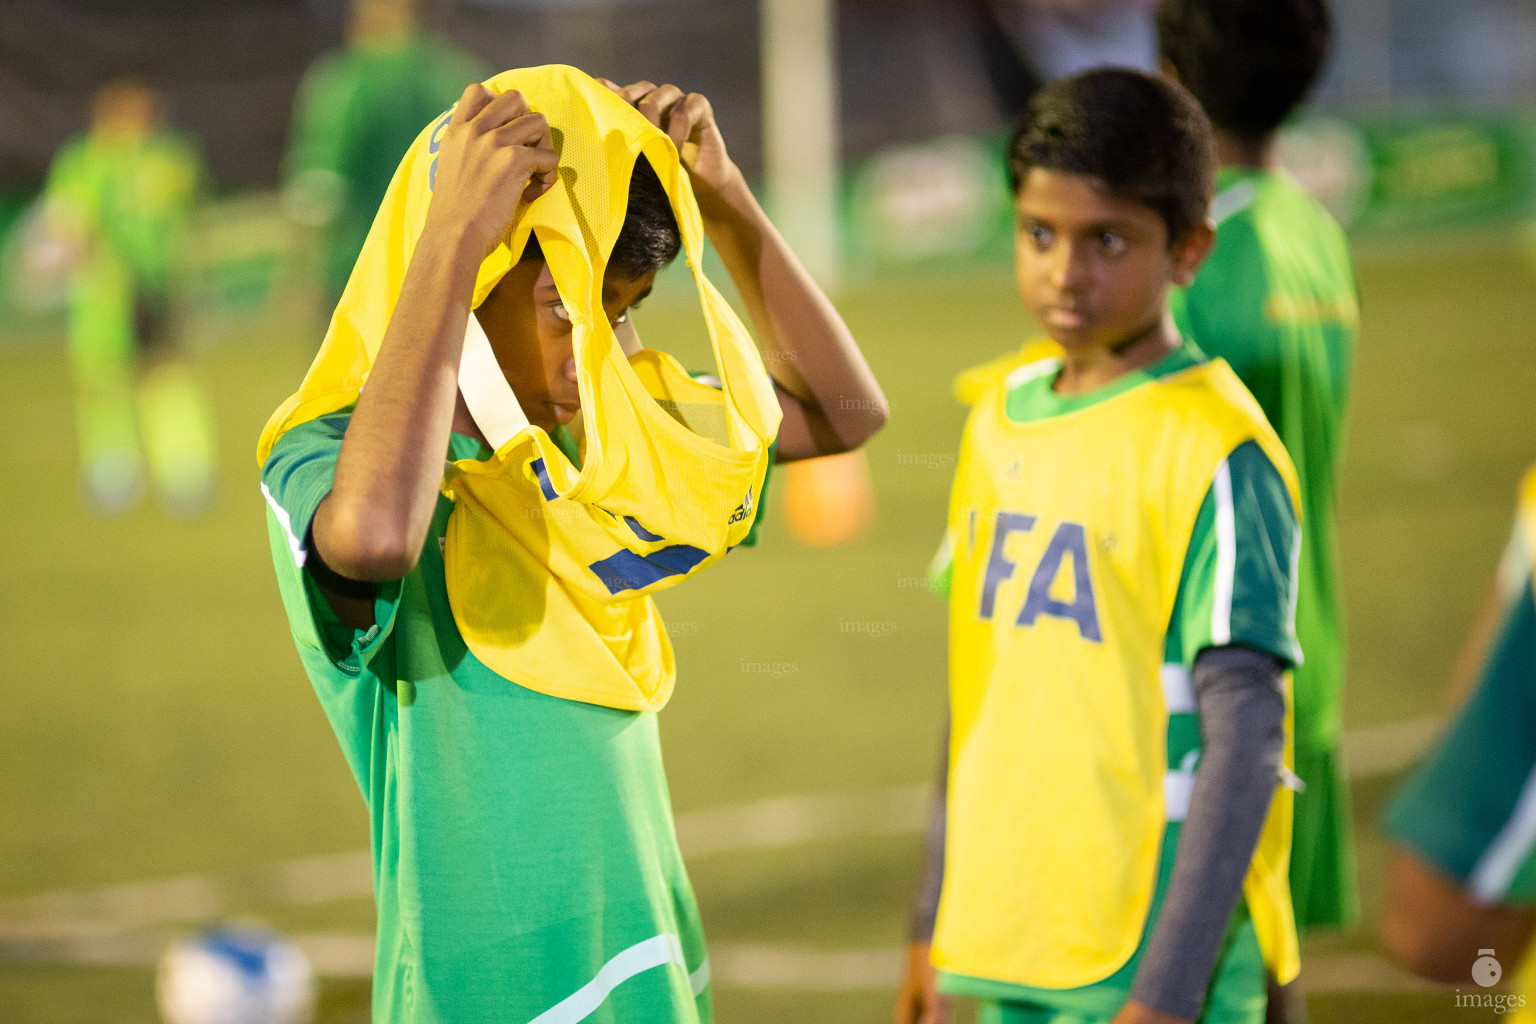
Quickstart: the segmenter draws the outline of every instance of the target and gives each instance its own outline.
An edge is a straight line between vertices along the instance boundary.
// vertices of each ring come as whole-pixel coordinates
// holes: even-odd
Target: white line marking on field
[[[1363,952],[1341,952],[1303,957],[1302,987],[1306,992],[1319,994],[1357,992],[1365,993],[1449,991],[1451,986],[1441,985],[1415,977],[1378,954]]]
[[[785,989],[827,991],[893,990],[901,979],[904,953],[896,949],[827,950],[798,947],[745,944],[711,946],[716,982],[723,987],[754,989]]]
[[[675,819],[680,848],[688,859],[812,842],[909,833],[924,829],[931,787],[926,784],[913,784],[861,792],[778,798],[678,814]],[[0,902],[0,922],[108,922],[121,928],[212,918],[228,909],[227,885],[209,876],[191,876],[74,891],[62,891]],[[368,851],[349,852],[287,860],[270,865],[259,881],[268,899],[280,905],[302,905],[372,896],[372,862]],[[1424,718],[1349,732],[1343,742],[1348,777],[1359,778],[1397,771],[1411,764],[1440,732],[1443,723],[1438,718]]]
[[[903,834],[924,829],[931,785],[917,784],[856,793],[782,798],[677,815],[675,820],[680,849],[686,858],[695,859],[715,854],[776,847],[814,841],[878,835]]]
[[[171,936],[164,926],[209,921],[234,910],[231,891],[247,891],[210,875],[185,877],[52,893],[0,901],[0,961],[153,964]],[[860,792],[779,798],[678,814],[675,819],[680,848],[690,861],[715,855],[810,843],[922,832],[929,809],[931,786],[914,784]],[[900,952],[877,950],[828,951],[761,945],[726,945],[712,951],[716,981],[736,987],[848,990],[889,987],[895,981]],[[253,879],[262,898],[277,905],[303,905],[372,897],[372,860],[367,850],[278,861]],[[1444,725],[1439,719],[1426,718],[1349,732],[1344,739],[1344,759],[1349,779],[1390,773],[1410,765],[1431,743]],[[1418,983],[1378,957],[1361,954],[1336,954],[1308,959],[1308,990],[1407,990]],[[372,975],[373,937],[340,933],[314,933],[297,937],[321,974],[357,977]]]
[[[281,861],[269,868],[267,887],[275,902],[297,905],[305,905],[352,898],[371,898],[373,894],[372,858],[368,850]]]
[[[1346,776],[1353,779],[1391,773],[1410,766],[1427,750],[1444,728],[1445,722],[1437,717],[1429,717],[1346,732],[1342,743]]]
[[[901,975],[904,952],[898,949],[821,949],[793,946],[717,943],[709,947],[711,983],[722,988],[814,992],[894,992]],[[175,934],[169,930],[128,931],[17,943],[14,929],[0,929],[0,959],[11,962],[69,963],[82,965],[153,967]],[[1446,988],[1414,977],[1375,953],[1343,952],[1305,957],[1305,987],[1310,994],[1433,991]],[[318,932],[297,934],[291,937],[307,954],[317,975],[333,978],[367,979],[373,975],[375,944],[371,934]]]

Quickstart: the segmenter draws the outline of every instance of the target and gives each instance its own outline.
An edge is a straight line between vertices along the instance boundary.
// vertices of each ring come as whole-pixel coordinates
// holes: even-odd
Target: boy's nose
[[[577,382],[577,369],[574,357],[563,364],[561,372],[563,377],[567,380],[573,383]]]
[[[1061,245],[1051,268],[1052,285],[1058,290],[1065,292],[1074,292],[1082,290],[1091,280],[1091,272],[1086,255],[1077,247],[1069,245]]]

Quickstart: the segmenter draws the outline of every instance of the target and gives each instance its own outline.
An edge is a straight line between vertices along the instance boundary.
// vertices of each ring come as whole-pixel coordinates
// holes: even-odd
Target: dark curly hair
[[[1036,93],[1015,127],[1008,148],[1009,169],[1015,195],[1032,169],[1061,171],[1098,179],[1113,192],[1154,210],[1165,221],[1171,246],[1204,219],[1214,190],[1216,155],[1210,123],[1192,96],[1177,84],[1135,71],[1105,68],[1058,80]]]
[[[668,197],[654,169],[646,157],[641,156],[636,162],[631,178],[624,222],[607,264],[630,280],[667,267],[679,254],[682,244],[680,231]],[[545,258],[536,236],[531,234],[519,262],[542,262]]]
[[[1272,134],[1307,95],[1318,76],[1329,48],[1331,21],[1326,0],[1164,0],[1157,15],[1160,51],[1186,88],[1195,96],[1217,127],[1248,142],[1258,142]]]

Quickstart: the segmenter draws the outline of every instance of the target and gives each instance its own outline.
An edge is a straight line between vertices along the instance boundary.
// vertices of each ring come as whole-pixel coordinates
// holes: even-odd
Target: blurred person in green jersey
[[[292,219],[320,233],[323,316],[328,319],[344,288],[397,165],[422,127],[456,102],[467,84],[487,78],[489,68],[442,36],[417,27],[414,0],[354,0],[346,46],[317,58],[305,75],[295,104],[285,168],[285,205]]]
[[[1418,975],[1458,986],[1458,1005],[1513,1011],[1511,1021],[1536,1021],[1536,965],[1525,954],[1536,919],[1536,769],[1536,467],[1532,467],[1522,483],[1516,527],[1495,581],[1501,620],[1487,645],[1474,636],[1473,645],[1482,648],[1473,691],[1446,734],[1387,808],[1385,827],[1394,844],[1383,936],[1389,951]],[[1515,979],[1502,990],[1493,988],[1503,971],[1500,963],[1510,965]]]
[[[213,438],[207,406],[182,351],[178,290],[185,263],[187,230],[204,175],[201,158],[190,140],[165,126],[160,95],[142,78],[122,77],[107,83],[94,98],[89,132],[67,143],[52,163],[44,194],[45,225],[53,249],[69,274],[68,349],[75,381],[83,493],[97,511],[116,514],[132,506],[142,493],[145,457],[163,501],[172,512],[192,515],[207,504],[214,478]]]
[[[1336,485],[1342,454],[1358,320],[1357,291],[1346,241],[1340,226],[1273,162],[1276,131],[1312,87],[1327,51],[1331,24],[1325,0],[1166,0],[1159,12],[1159,37],[1165,72],[1185,85],[1203,105],[1215,126],[1220,166],[1212,216],[1218,227],[1215,250],[1192,285],[1171,297],[1176,323],[1211,355],[1226,359],[1258,401],[1291,456],[1301,483],[1303,535],[1296,628],[1305,658],[1294,678],[1296,770],[1305,788],[1297,798],[1290,882],[1299,928],[1349,925],[1359,916],[1350,805],[1340,752],[1344,651],[1343,614],[1335,523]]]

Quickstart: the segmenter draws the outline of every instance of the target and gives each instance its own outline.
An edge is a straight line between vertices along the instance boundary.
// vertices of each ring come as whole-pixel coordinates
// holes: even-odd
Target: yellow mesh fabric
[[[651,595],[712,564],[750,531],[780,413],[771,383],[741,321],[702,273],[703,232],[695,199],[672,142],[617,96],[575,68],[555,65],[506,72],[484,83],[494,92],[521,91],[534,111],[547,115],[560,161],[557,184],[528,206],[506,241],[483,262],[473,294],[477,307],[517,259],[534,230],[571,319],[586,452],[579,471],[540,427],[528,426],[504,442],[489,461],[460,460],[448,469],[442,489],[457,502],[448,526],[445,553],[448,593],[457,624],[470,650],[502,677],[550,695],[620,708],[655,711],[668,700],[675,677],[671,648]],[[424,130],[401,162],[313,365],[298,392],[272,415],[258,447],[262,462],[284,430],[355,402],[387,327],[427,211],[446,114]],[[693,382],[670,357],[646,350],[627,361],[602,308],[601,291],[608,256],[622,226],[632,168],[643,153],[672,201],[723,386],[719,391]]]

